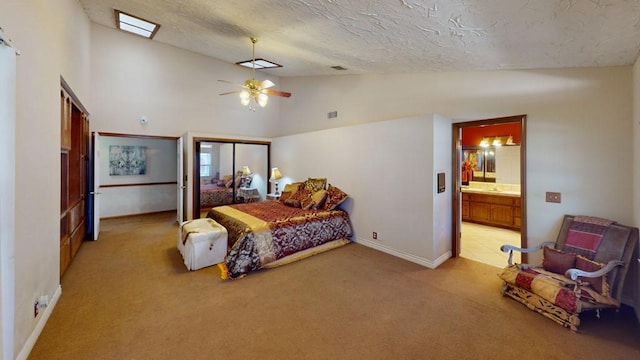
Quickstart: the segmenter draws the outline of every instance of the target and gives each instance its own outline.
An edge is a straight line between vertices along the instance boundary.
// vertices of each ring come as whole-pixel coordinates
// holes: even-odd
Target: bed
[[[225,185],[220,186],[216,184],[204,184],[200,186],[200,208],[210,208],[223,205],[230,204],[233,202],[233,188],[224,186]]]
[[[264,201],[264,202],[240,204],[216,207],[209,211],[207,217],[211,218],[227,229],[229,250],[224,263],[220,264],[222,278],[237,279],[259,269],[279,266],[348,244],[352,235],[352,229],[349,217],[346,211],[336,208],[336,201],[326,208],[317,203],[305,209],[295,206],[285,205],[286,201]]]

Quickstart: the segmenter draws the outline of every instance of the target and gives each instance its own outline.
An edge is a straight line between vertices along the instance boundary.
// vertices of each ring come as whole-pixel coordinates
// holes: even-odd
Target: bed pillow
[[[304,189],[308,190],[312,193],[313,193],[320,190],[324,190],[326,186],[327,179],[325,178],[308,178],[304,183]]]
[[[312,196],[311,195],[305,198],[306,199],[301,200],[301,208],[304,210],[309,210],[313,207],[314,203]]]
[[[306,199],[311,197],[311,193],[309,190],[303,189],[301,189],[297,191],[290,197],[293,199],[299,200],[302,203],[303,200],[307,200]]]
[[[572,253],[566,253],[562,251],[554,249],[546,245],[543,249],[543,266],[544,270],[563,275],[568,269],[575,268],[576,260],[576,255]]]
[[[332,210],[342,203],[348,198],[347,194],[338,188],[330,184],[328,185],[327,192],[327,197],[324,204],[322,208],[324,210]]]
[[[299,190],[302,186],[304,184],[300,182],[296,182],[296,183],[289,184],[285,185],[285,186],[282,192],[289,192],[292,194],[293,194]]]
[[[300,200],[291,198],[287,198],[283,203],[284,205],[297,208],[301,208],[301,204]]]
[[[322,209],[326,201],[328,194],[326,190],[321,190],[314,192],[311,196],[312,200],[313,198],[313,203],[312,208],[315,209]]]
[[[599,277],[595,278],[583,277],[577,277],[584,283],[590,283],[591,288],[595,290],[604,296],[609,296],[610,291],[606,276],[606,275]],[[605,264],[593,261],[581,255],[577,255],[576,259],[575,268],[579,269],[584,271],[591,272],[597,271],[603,268]]]
[[[225,175],[218,181],[217,185],[220,186],[226,186],[227,182],[233,178],[233,176],[231,175]]]
[[[294,194],[290,191],[283,191],[280,196],[279,201],[283,203],[290,198]]]

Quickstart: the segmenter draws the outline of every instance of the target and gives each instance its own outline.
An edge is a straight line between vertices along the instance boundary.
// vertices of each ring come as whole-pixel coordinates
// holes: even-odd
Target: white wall
[[[242,83],[251,77],[251,71],[239,66],[222,62],[202,55],[92,23],[91,28],[91,87],[97,90],[92,92],[91,131],[136,134],[178,136],[188,131],[245,136],[270,136],[276,134],[280,100],[277,96],[271,98],[267,107],[252,111],[240,105],[238,96],[218,96],[219,93],[235,90],[234,85],[219,82],[220,79]],[[140,124],[139,119],[144,114],[150,121],[145,125]],[[275,84],[279,83],[278,77],[269,77]],[[263,75],[258,71],[257,78]]]
[[[631,122],[633,130],[633,161],[632,165],[633,173],[633,195],[632,199],[633,203],[633,226],[640,227],[640,61],[637,60],[633,68],[633,118]],[[640,323],[640,265],[636,261],[635,267],[630,268],[629,276],[633,284],[635,284],[635,308],[637,317]],[[635,258],[640,260],[640,243],[636,249]]]
[[[444,193],[436,194],[435,185],[436,169],[451,175],[451,121],[440,116],[428,114],[421,116],[356,125],[275,138],[272,144],[272,163],[277,166],[285,177],[281,183],[281,188],[287,183],[305,180],[309,177],[326,177],[329,182],[349,194],[349,198],[341,207],[350,213],[356,241],[378,249],[433,268],[450,256],[451,244],[451,189]],[[377,232],[378,240],[372,240],[372,232]]]
[[[100,182],[102,195],[100,201],[100,218],[175,210],[177,203],[176,184],[111,187],[104,187],[105,185],[177,182],[176,140],[112,136],[101,136],[99,144],[101,156],[100,161]],[[110,175],[109,168],[109,150],[112,145],[141,146],[146,146],[146,175]]]
[[[521,145],[515,145],[513,146],[501,146],[495,148],[496,178],[496,183],[509,184],[520,184],[520,155]]]
[[[89,91],[89,64],[90,30],[89,21],[77,0],[24,0],[20,1],[3,1],[0,13],[0,24],[22,54],[17,60],[16,116],[15,227],[15,307],[14,357],[25,358],[33,345],[60,293],[59,283],[60,163],[60,76],[62,75],[85,106],[91,110]],[[33,315],[33,302],[41,295],[49,295],[53,302],[48,309],[35,319]]]
[[[14,350],[15,271],[14,257],[15,237],[15,179],[14,175],[15,169],[15,131],[16,123],[15,119],[16,97],[16,54],[14,49],[0,42],[0,166],[3,170],[0,174],[0,322],[0,358],[13,358]]]
[[[632,68],[624,67],[440,73],[283,78],[281,84],[295,95],[287,102],[282,102],[282,121],[278,132],[283,136],[363,123],[413,116],[417,114],[436,113],[461,121],[527,114],[527,202],[528,240],[532,246],[556,237],[563,214],[587,214],[615,219],[622,223],[631,223],[633,206],[629,196],[632,192],[633,167],[629,166],[633,160],[632,113]],[[548,203],[544,201],[546,191],[562,192],[562,204]],[[274,148],[274,158],[290,157],[294,154],[282,154]],[[337,119],[327,119],[327,111],[338,111]],[[392,149],[388,156],[397,158]],[[316,158],[322,162],[322,154],[318,153]]]

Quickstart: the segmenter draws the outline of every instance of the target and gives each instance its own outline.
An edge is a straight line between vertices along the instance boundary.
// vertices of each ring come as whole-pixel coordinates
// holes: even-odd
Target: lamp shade
[[[242,173],[243,176],[246,176],[251,174],[251,172],[248,166],[243,166]]]
[[[271,173],[271,175],[269,181],[272,182],[276,181],[282,178],[282,176],[278,168],[276,167],[277,168],[272,168]]]

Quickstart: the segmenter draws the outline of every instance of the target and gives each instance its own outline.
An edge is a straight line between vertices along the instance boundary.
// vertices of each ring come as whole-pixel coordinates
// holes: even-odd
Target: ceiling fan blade
[[[243,84],[241,84],[225,80],[219,80],[217,81],[231,84],[243,87],[245,87],[245,85]]]
[[[244,90],[235,90],[237,91],[232,91],[219,94],[219,95],[223,95],[234,94],[240,93]]]
[[[262,91],[268,95],[271,95],[285,97],[289,98],[292,94],[288,92],[280,91],[272,89],[265,89]]]
[[[275,84],[271,81],[267,79],[267,80],[262,81],[261,86],[262,89],[266,89],[275,86]]]

